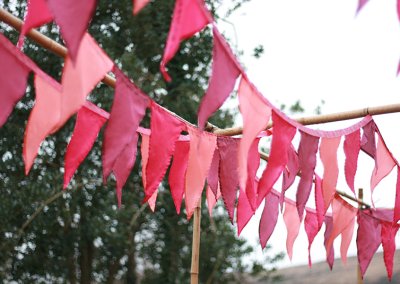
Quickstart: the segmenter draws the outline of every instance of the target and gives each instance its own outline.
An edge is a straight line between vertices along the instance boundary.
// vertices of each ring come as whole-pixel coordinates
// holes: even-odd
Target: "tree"
[[[104,186],[101,181],[101,149],[102,133],[88,157],[79,169],[67,191],[61,192],[64,153],[74,125],[73,118],[57,133],[45,140],[29,176],[24,176],[21,148],[25,124],[34,102],[34,90],[31,77],[25,98],[17,106],[8,121],[0,130],[0,188],[2,199],[0,203],[0,279],[27,282],[82,283],[101,282],[112,283],[117,279],[130,283],[185,283],[189,279],[191,236],[191,225],[184,214],[176,215],[167,182],[163,181],[157,204],[158,210],[153,214],[140,203],[143,198],[139,157],[123,192],[123,207],[117,210],[114,190],[115,186],[113,179]],[[211,32],[207,30],[185,43],[169,66],[169,71],[174,79],[171,83],[165,83],[160,74],[158,68],[168,30],[174,2],[170,0],[154,1],[136,17],[131,16],[132,1],[114,1],[100,0],[89,31],[109,55],[138,85],[156,101],[191,122],[195,122],[198,104],[207,84],[212,47]],[[204,283],[224,283],[232,277],[229,271],[243,271],[245,267],[241,257],[252,249],[242,240],[235,237],[235,230],[228,222],[227,216],[219,210],[213,219],[207,217],[207,210],[203,207],[201,247],[208,248],[201,251],[200,280]],[[61,77],[62,60],[27,41],[24,51],[44,70],[55,78]],[[90,99],[101,107],[109,111],[112,103],[113,90],[101,84],[91,95]],[[4,1],[4,7],[22,19],[26,5],[25,1]],[[218,112],[211,121],[222,128],[232,124],[232,112]],[[56,40],[60,41],[58,30],[53,23],[40,30]],[[16,43],[18,34],[2,25],[0,30]],[[214,13],[219,1],[210,1],[211,9]],[[231,5],[237,9],[244,0],[236,0]],[[145,124],[150,120],[147,116]]]

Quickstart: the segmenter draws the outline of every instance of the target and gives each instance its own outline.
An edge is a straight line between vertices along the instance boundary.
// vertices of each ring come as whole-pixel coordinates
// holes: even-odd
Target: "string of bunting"
[[[145,194],[144,202],[154,211],[159,186],[170,166],[168,179],[172,196],[178,215],[184,199],[187,218],[191,217],[200,199],[206,182],[206,193],[210,214],[218,199],[222,198],[231,221],[236,221],[239,235],[259,207],[264,206],[259,227],[260,242],[264,248],[275,228],[280,206],[288,232],[286,244],[289,257],[293,255],[293,245],[303,221],[309,242],[309,250],[316,235],[325,223],[325,244],[328,263],[332,269],[334,259],[333,242],[340,234],[342,260],[346,261],[347,252],[354,230],[356,216],[358,225],[357,238],[358,258],[363,276],[379,244],[383,246],[388,278],[392,277],[395,237],[399,228],[400,212],[400,166],[389,150],[373,118],[368,115],[350,127],[333,131],[314,130],[304,126],[288,117],[267,100],[253,85],[226,41],[219,31],[210,13],[202,0],[176,0],[171,25],[160,67],[161,72],[167,81],[171,79],[165,67],[179,49],[180,43],[211,24],[213,33],[213,52],[212,73],[207,90],[200,104],[198,115],[198,128],[154,102],[126,77],[86,31],[96,6],[96,1],[75,1],[29,0],[25,20],[17,47],[12,44],[4,35],[0,34],[0,69],[4,75],[0,80],[0,127],[5,123],[13,108],[25,93],[29,73],[33,72],[36,100],[26,127],[23,150],[26,175],[30,171],[43,139],[59,130],[70,117],[77,113],[75,128],[65,156],[64,189],[68,185],[75,172],[90,151],[102,127],[106,124],[102,152],[103,178],[105,183],[112,172],[115,177],[118,206],[122,201],[122,189],[135,163],[139,134],[141,138],[142,176]],[[360,153],[366,153],[375,163],[370,182],[371,191],[391,172],[397,170],[396,195],[393,209],[372,209],[360,211],[335,194],[339,175],[338,151],[341,144],[345,155],[344,170],[347,185],[355,196],[354,182]],[[65,60],[61,82],[55,80],[45,73],[21,51],[24,37],[30,30],[53,20],[58,24],[69,51]],[[242,137],[227,137],[204,131],[207,120],[223,103],[233,90],[239,79],[238,95],[243,124]],[[114,100],[110,113],[87,101],[86,97],[110,70],[116,77]],[[271,136],[270,155],[266,168],[259,179],[255,176],[260,165],[259,142],[263,136]],[[141,128],[140,124],[148,107],[151,112],[150,129]],[[293,186],[299,173],[295,201],[285,197],[286,191]],[[324,168],[322,178],[315,171],[318,155]],[[135,14],[150,1],[134,1]],[[274,189],[280,176],[282,180],[281,190]],[[296,150],[294,141],[295,135],[301,138]],[[314,200],[315,208],[306,207],[310,200]],[[266,126],[272,123],[274,127],[265,133]],[[368,1],[360,1],[359,10]],[[181,135],[184,130],[189,135]]]

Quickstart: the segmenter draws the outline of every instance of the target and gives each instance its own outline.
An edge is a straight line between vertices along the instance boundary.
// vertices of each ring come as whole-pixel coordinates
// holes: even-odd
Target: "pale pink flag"
[[[355,218],[354,218],[342,232],[341,235],[341,243],[340,250],[342,262],[345,264],[347,263],[347,255],[348,249],[350,245],[354,232]]]
[[[260,132],[266,128],[271,116],[271,108],[267,105],[254,88],[246,79],[242,77],[238,92],[240,109],[243,119],[243,134],[239,145],[238,156],[238,163],[239,183],[241,188],[245,188],[247,179],[247,163],[249,150],[254,140]]]
[[[149,0],[133,0],[133,14],[136,15],[151,1]]]
[[[142,177],[143,187],[145,190],[146,186],[146,171],[149,154],[149,135],[148,135],[141,133],[142,140],[141,142],[141,146],[142,166]],[[147,201],[151,210],[154,212],[155,210],[156,200],[158,192],[158,188]]]
[[[357,169],[358,158],[361,147],[360,142],[361,144],[360,137],[360,131],[359,129],[354,132],[345,136],[343,147],[346,158],[345,161],[345,177],[348,185],[355,195],[354,182]]]
[[[380,181],[390,173],[396,164],[390,152],[386,146],[381,135],[378,135],[378,139],[376,152],[375,167],[372,174],[371,179],[371,190],[375,190],[374,189]]]
[[[285,207],[283,215],[283,217],[287,230],[287,234],[286,247],[288,255],[290,260],[292,259],[293,251],[293,246],[299,232],[301,221],[298,214],[297,207],[291,203],[285,202]]]
[[[328,208],[330,203],[333,198],[336,191],[336,188],[339,171],[337,159],[337,150],[340,143],[341,137],[337,137],[335,138],[322,138],[320,146],[320,157],[324,167],[324,171],[323,175],[322,184],[323,196],[324,198],[325,212]]]
[[[194,211],[195,207],[197,207],[201,199],[201,195],[204,187],[205,180],[207,176],[217,143],[217,136],[204,132],[192,127],[188,127],[188,131],[190,136],[190,145],[188,167],[187,166],[185,185],[185,197],[187,218],[190,219]]]

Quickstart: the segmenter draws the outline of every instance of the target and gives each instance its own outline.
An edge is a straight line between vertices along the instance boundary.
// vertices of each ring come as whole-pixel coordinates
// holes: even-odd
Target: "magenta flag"
[[[156,191],[164,176],[170,163],[171,158],[175,150],[175,144],[181,133],[187,126],[175,116],[168,112],[156,103],[152,101],[151,106],[151,132],[149,144],[149,157],[146,172],[147,173],[146,180],[145,197],[143,202],[146,202],[153,194]]]
[[[166,43],[162,60],[161,59],[160,70],[167,82],[171,81],[171,78],[165,69],[166,65],[175,55],[179,48],[181,41],[191,38],[195,34],[203,29],[207,25],[213,21],[211,16],[206,9],[204,5],[204,0],[176,0],[171,24]]]
[[[151,1],[149,0],[133,0],[133,14],[136,15]]]
[[[344,151],[346,159],[345,160],[345,174],[346,182],[354,194],[355,192],[354,185],[355,175],[357,170],[358,158],[360,150],[361,145],[360,144],[360,129],[350,134],[345,136],[344,145]]]
[[[257,193],[258,183],[256,174],[260,164],[260,154],[258,149],[258,145],[261,138],[256,138],[253,142],[250,148],[248,153],[247,166],[247,179],[245,191],[251,207],[253,212],[255,212],[257,208]],[[239,149],[240,151],[240,146],[242,142],[242,138],[239,143]],[[242,187],[241,188],[243,191]]]
[[[333,224],[332,217],[330,217],[326,216],[324,221],[326,226],[324,236],[324,244],[327,254],[326,259],[331,270],[332,270],[334,262],[334,252],[333,243],[329,248],[327,245],[329,239],[331,235],[331,233],[333,229]]]
[[[236,81],[241,72],[233,54],[225,40],[214,26],[213,31],[214,38],[213,55],[212,71],[207,91],[201,101],[198,112],[198,124],[200,128],[204,127],[209,117],[220,108],[233,90]]]
[[[237,218],[236,223],[237,221],[238,235],[239,237],[242,231],[249,221],[253,215],[254,214],[251,206],[245,191],[241,190],[240,188],[238,201],[236,214]]]
[[[258,186],[258,199],[257,203],[260,204],[262,200],[271,190],[273,186],[281,174],[285,167],[288,162],[288,149],[290,148],[291,142],[296,132],[296,128],[283,119],[274,111],[272,112],[273,128],[273,132],[272,139],[270,156],[268,161],[267,166],[263,173]]]
[[[378,135],[378,139],[376,151],[375,166],[371,178],[371,190],[373,191],[375,187],[379,184],[380,181],[390,173],[396,164],[395,160],[393,159],[392,155],[385,144],[381,135]]]
[[[307,235],[309,244],[308,247],[308,257],[309,267],[313,266],[312,265],[311,256],[310,249],[311,251],[311,246],[314,240],[314,239],[318,232],[320,228],[318,224],[318,220],[317,216],[314,212],[308,211],[306,211],[306,213],[304,223],[305,230]]]
[[[230,219],[233,225],[234,211],[239,183],[237,171],[237,154],[238,150],[239,140],[234,138],[221,136],[217,138],[217,144],[220,156],[219,178],[220,182],[221,194]]]
[[[316,154],[318,150],[319,137],[312,136],[304,132],[301,132],[301,138],[298,151],[299,163],[299,170],[301,173],[301,175],[297,190],[296,197],[296,204],[298,212],[300,219],[302,218],[305,207],[311,191],[313,181],[314,171],[316,164]]]
[[[324,167],[324,171],[323,175],[322,184],[323,194],[325,210],[326,211],[335,195],[337,182],[339,171],[337,159],[337,153],[338,147],[340,143],[341,137],[337,137],[335,138],[322,138],[320,148],[320,157]]]
[[[375,159],[376,157],[376,141],[375,136],[376,130],[376,126],[374,121],[370,121],[368,124],[363,127],[363,135],[361,141],[361,149],[372,158]]]
[[[287,234],[286,247],[288,255],[290,260],[292,259],[293,251],[293,246],[299,232],[301,221],[300,219],[295,205],[293,205],[287,202],[285,202],[285,207],[283,215],[283,217],[287,230]]]
[[[381,234],[382,244],[384,252],[384,260],[389,280],[391,281],[393,272],[393,261],[396,248],[395,238],[397,233],[399,229],[399,227],[397,224],[393,224],[389,222],[381,222]]]
[[[20,48],[23,46],[25,36],[31,29],[39,27],[52,21],[53,17],[47,5],[46,0],[28,0],[27,7],[27,11],[25,17],[24,22],[22,26],[17,46]]]
[[[206,179],[217,144],[217,136],[214,135],[207,132],[201,131],[193,127],[189,127],[188,130],[190,137],[190,145],[188,165],[186,173],[185,186],[185,197],[187,217],[190,219],[194,211],[195,207],[199,204],[204,186],[205,180]]]
[[[54,17],[55,22],[59,25],[63,39],[65,40],[68,50],[69,57],[75,62],[81,42],[87,29],[97,4],[96,0],[75,1],[73,0],[46,0]]]
[[[243,119],[243,134],[239,145],[238,160],[239,183],[241,188],[245,188],[247,180],[248,171],[248,155],[254,141],[259,133],[266,128],[271,116],[271,110],[261,97],[261,95],[257,93],[254,87],[246,79],[242,77],[239,87],[238,93],[240,109]],[[252,197],[247,193],[251,204],[253,204]],[[253,209],[255,206],[255,200],[254,203]]]
[[[176,210],[177,214],[180,214],[182,200],[184,195],[185,187],[185,177],[188,164],[189,148],[190,145],[188,141],[177,141],[175,145],[175,151],[173,157],[173,159],[169,173],[169,177],[168,177],[171,193]]]
[[[208,173],[207,180],[208,185],[214,194],[214,196],[217,196],[217,192],[219,188],[219,174],[220,160],[220,156],[218,148],[216,148],[214,152],[213,157],[210,168]]]
[[[270,192],[265,198],[265,204],[259,225],[259,233],[261,248],[265,248],[268,241],[273,232],[277,222],[279,210],[279,196]],[[292,217],[288,216],[286,217],[289,219]],[[287,214],[290,215],[290,213]]]
[[[78,112],[74,130],[66,151],[65,158],[64,185],[64,189],[66,188],[75,172],[81,163],[86,157],[91,149],[96,139],[101,128],[109,117],[108,113],[90,102],[87,102]]]
[[[142,140],[141,143],[141,147],[142,167],[142,177],[143,187],[145,190],[146,186],[146,171],[149,154],[149,135],[147,135],[143,133],[141,133]],[[147,201],[152,212],[156,211],[155,210],[156,200],[158,192],[158,190],[156,190],[151,197]]]

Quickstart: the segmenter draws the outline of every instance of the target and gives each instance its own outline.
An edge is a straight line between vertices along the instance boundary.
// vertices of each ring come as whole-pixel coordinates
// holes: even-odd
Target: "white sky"
[[[220,21],[217,26],[227,34],[244,54],[241,58],[245,65],[250,79],[269,100],[278,106],[283,103],[289,105],[300,99],[309,116],[322,99],[325,103],[322,108],[322,113],[331,113],[395,103],[399,103],[400,78],[395,77],[400,56],[400,25],[397,17],[395,0],[378,1],[370,0],[358,16],[355,15],[358,0],[252,0],[227,19],[235,26]],[[400,159],[400,137],[397,133],[400,117],[399,113],[374,117],[389,148],[397,159]],[[299,237],[295,243],[292,264],[287,258],[280,266],[307,264],[307,249],[308,243],[302,223]],[[374,199],[377,206],[391,206],[394,194],[393,188],[388,189],[387,185],[394,186],[393,179],[388,178],[385,184],[374,192]],[[286,231],[281,215],[276,228],[269,242],[275,251],[285,251]],[[356,187],[367,187],[373,166],[369,164],[367,159],[360,158],[356,182]],[[325,251],[322,247],[324,227],[313,242],[312,257],[313,261],[325,259]],[[241,234],[254,243],[258,243],[258,220],[254,220]],[[261,59],[253,59],[252,54],[253,47],[263,44],[265,51]],[[333,129],[342,128],[354,122],[347,121],[343,123],[334,123],[317,127],[323,129]],[[348,255],[356,255],[355,235]],[[261,249],[258,247],[253,258],[263,259]],[[336,252],[335,256],[339,258],[340,239],[335,242]],[[339,188],[343,183],[344,178],[339,177]],[[396,242],[400,243],[399,235]]]

